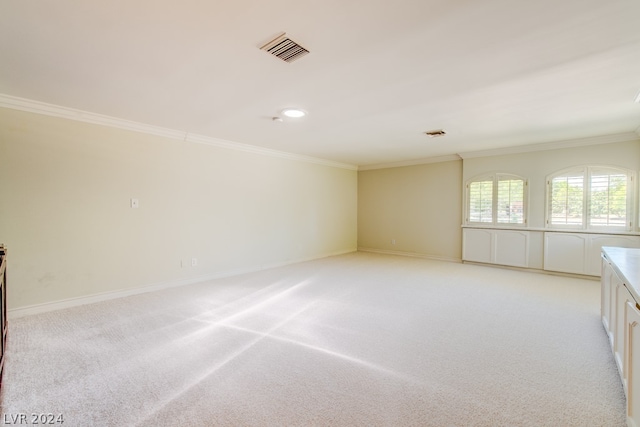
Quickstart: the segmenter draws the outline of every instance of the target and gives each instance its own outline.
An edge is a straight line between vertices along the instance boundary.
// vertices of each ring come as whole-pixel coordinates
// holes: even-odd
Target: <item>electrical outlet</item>
[[[192,258],[191,261],[191,266],[193,267],[197,266],[198,262],[197,258]]]

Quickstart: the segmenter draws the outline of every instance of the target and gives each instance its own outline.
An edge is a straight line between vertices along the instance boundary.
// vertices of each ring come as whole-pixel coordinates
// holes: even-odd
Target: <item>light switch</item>
[[[131,201],[131,208],[138,208],[139,206],[139,200],[136,198],[131,198],[130,203]]]

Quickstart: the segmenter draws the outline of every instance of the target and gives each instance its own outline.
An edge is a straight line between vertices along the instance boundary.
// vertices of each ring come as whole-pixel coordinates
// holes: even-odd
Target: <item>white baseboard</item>
[[[358,247],[358,251],[365,252],[379,253],[382,254],[404,256],[428,259],[442,261],[460,263],[463,261],[458,258],[446,257],[419,253],[400,251],[396,251],[381,249]]]
[[[344,250],[325,254],[317,256],[255,266],[205,275],[157,283],[140,287],[110,291],[49,302],[31,305],[7,310],[9,320],[31,315],[64,309],[109,300],[156,291],[169,288],[183,286],[221,278],[228,277],[285,266],[287,265],[355,252],[355,250]]]
[[[436,256],[425,254],[409,252],[357,247],[358,251],[402,256],[414,257],[442,261],[459,263],[512,270],[531,272],[556,276],[560,276],[585,279],[590,280],[600,280],[599,276],[580,275],[580,274],[557,272],[534,268],[528,268],[508,266],[496,264],[465,261],[461,259],[455,258]]]
[[[465,264],[504,269],[527,272],[557,276],[576,278],[596,281],[600,281],[600,276],[582,275],[583,274],[570,273],[558,272],[549,270],[545,270],[540,268],[531,268],[523,267],[511,266],[489,263],[485,263],[470,261],[463,260],[462,262]]]

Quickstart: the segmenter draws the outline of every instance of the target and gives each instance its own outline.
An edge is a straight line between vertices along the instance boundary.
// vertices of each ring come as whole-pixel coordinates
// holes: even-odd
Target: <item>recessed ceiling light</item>
[[[282,114],[287,117],[292,118],[300,118],[306,116],[307,113],[303,110],[295,108],[289,108],[282,110]]]

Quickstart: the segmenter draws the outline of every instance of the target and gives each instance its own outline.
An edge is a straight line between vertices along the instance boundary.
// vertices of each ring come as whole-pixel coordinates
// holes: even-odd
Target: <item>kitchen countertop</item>
[[[638,304],[640,304],[640,249],[634,248],[608,247],[602,247],[603,252],[612,265],[617,274],[623,279],[626,286]]]

